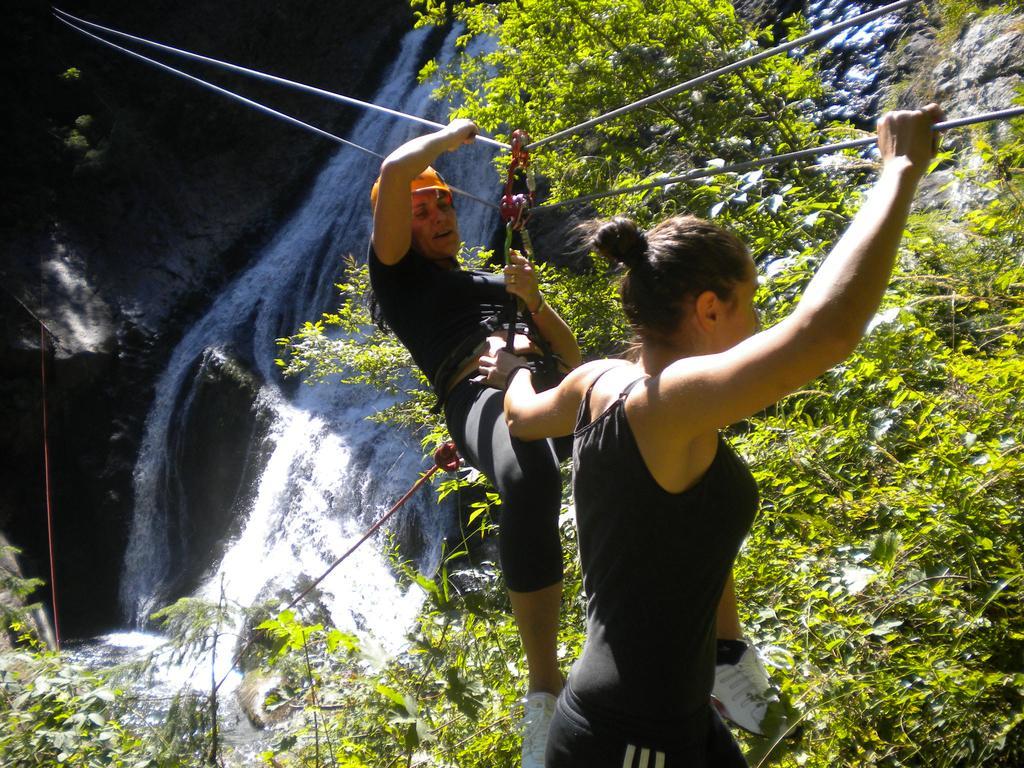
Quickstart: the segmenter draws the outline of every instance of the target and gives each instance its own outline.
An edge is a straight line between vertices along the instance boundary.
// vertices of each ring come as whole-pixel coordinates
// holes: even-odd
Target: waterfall
[[[861,25],[844,30],[827,42],[825,56],[826,67],[822,71],[823,78],[834,90],[825,111],[826,118],[845,120],[873,128],[877,108],[880,65],[883,57],[890,49],[893,40],[906,26],[906,10],[881,16]],[[882,3],[858,2],[847,0],[807,0],[805,14],[813,30],[844,21],[871,10]]]
[[[299,387],[281,382],[275,368],[276,340],[332,306],[343,254],[365,254],[370,224],[368,193],[380,163],[375,157],[344,146],[326,163],[301,203],[241,275],[234,279],[183,337],[159,379],[134,474],[135,509],[122,577],[121,602],[126,615],[137,625],[174,595],[195,521],[209,512],[189,507],[186,471],[188,429],[204,417],[196,412],[205,371],[241,360],[252,369],[244,375],[255,395],[255,410],[265,428],[245,446],[242,504],[229,526],[232,536],[213,547],[197,593],[216,601],[222,585],[229,600],[245,605],[322,572],[427,469],[417,439],[400,431],[368,422],[365,417],[393,401],[368,387],[332,384]],[[381,554],[368,542],[322,584],[336,626],[365,629],[381,639],[401,638],[419,606],[417,597],[401,594]],[[430,99],[430,89],[415,83],[429,31],[410,31],[373,102],[443,122],[444,110]],[[500,181],[491,164],[495,149],[479,143],[439,159],[439,168],[453,184],[485,199],[494,198]],[[405,121],[367,111],[354,128],[349,140],[383,155],[425,129]],[[436,567],[444,522],[432,493],[425,489],[401,513],[415,521],[429,547],[422,568]],[[460,203],[460,229],[468,244],[485,243],[496,223],[494,210],[469,200]],[[443,44],[444,57],[453,55],[456,29]]]

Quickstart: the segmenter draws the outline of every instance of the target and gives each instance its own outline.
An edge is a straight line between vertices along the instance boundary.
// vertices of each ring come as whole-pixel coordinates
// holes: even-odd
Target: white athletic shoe
[[[549,728],[555,709],[556,697],[550,693],[542,692],[529,693],[524,702],[524,713],[521,723],[522,735],[522,768],[544,768],[544,760]]]
[[[720,641],[712,694],[713,702],[721,715],[738,726],[756,735],[765,735],[763,724],[770,703],[779,701],[778,692],[770,681],[756,648],[744,641]]]

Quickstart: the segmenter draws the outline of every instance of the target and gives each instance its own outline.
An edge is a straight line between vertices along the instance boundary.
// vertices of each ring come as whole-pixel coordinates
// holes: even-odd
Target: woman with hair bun
[[[708,702],[715,670],[715,615],[736,554],[755,516],[759,495],[752,474],[719,431],[766,408],[848,357],[857,346],[886,289],[916,187],[934,155],[933,124],[942,119],[941,109],[932,104],[919,111],[888,112],[878,123],[878,143],[882,164],[880,176],[853,222],[815,274],[794,311],[775,326],[761,331],[753,301],[757,285],[756,265],[742,241],[710,222],[687,216],[672,217],[646,232],[624,217],[594,227],[591,241],[595,250],[627,267],[620,286],[623,309],[639,340],[636,362],[602,360],[579,366],[556,388],[538,394],[521,359],[503,352],[482,359],[481,368],[493,384],[506,386],[505,413],[511,434],[525,440],[574,433],[573,479],[584,585],[588,599],[586,644],[558,699],[547,745],[545,768],[656,768],[747,765],[737,745]]]
[[[510,293],[522,300],[534,326],[567,371],[580,363],[580,350],[572,332],[541,294],[534,269],[514,251],[503,276],[463,269],[457,260],[461,242],[451,189],[431,165],[444,153],[455,151],[474,141],[478,127],[470,120],[458,119],[438,131],[412,139],[388,154],[369,196],[374,215],[368,262],[375,320],[394,331],[435,388],[449,430],[465,460],[488,477],[500,494],[503,507],[498,555],[527,660],[528,686],[523,715],[522,768],[543,768],[546,733],[563,682],[556,649],[563,569],[558,524],[561,497],[560,459],[567,441],[522,441],[510,435],[502,412],[503,392],[483,381],[478,369],[480,352],[486,351],[485,361],[505,344],[505,334],[490,322],[502,310]],[[764,711],[757,695],[768,683],[751,650],[741,643],[739,662],[722,666],[730,681],[730,715],[755,730]],[[723,598],[719,621],[725,646],[741,635],[731,588]],[[521,355],[540,351],[529,337],[517,332],[514,342]]]

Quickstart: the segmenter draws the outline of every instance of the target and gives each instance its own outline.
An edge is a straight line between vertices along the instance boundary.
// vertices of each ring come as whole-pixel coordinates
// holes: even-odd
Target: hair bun
[[[645,234],[634,221],[624,217],[615,217],[599,226],[593,237],[593,249],[610,260],[623,264],[632,269],[647,263],[648,243]]]

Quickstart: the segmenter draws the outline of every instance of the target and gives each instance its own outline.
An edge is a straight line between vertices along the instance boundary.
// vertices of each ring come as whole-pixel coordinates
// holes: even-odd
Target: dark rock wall
[[[54,21],[46,3],[14,0],[5,4],[0,32],[6,113],[1,171],[5,187],[0,210],[0,318],[3,322],[0,444],[6,460],[0,464],[0,526],[24,552],[28,572],[47,576],[39,320],[47,326],[48,408],[61,616],[65,633],[86,634],[117,624],[117,584],[132,505],[132,469],[155,378],[184,327],[265,241],[334,145],[103,47]],[[407,0],[360,3],[343,0],[134,2],[108,0],[64,4],[68,12],[138,35],[356,97],[370,98],[400,36],[412,25]],[[169,60],[171,64],[342,135],[358,115],[355,108],[224,75],[206,67]]]
[[[207,568],[221,559],[224,540],[238,534],[235,524],[244,516],[252,500],[251,495],[266,464],[265,439],[271,425],[271,417],[259,404],[257,397],[262,382],[244,366],[220,350],[208,350],[197,363],[187,420],[175,438],[177,480],[168,489],[168,506],[175,511],[168,520],[182,529],[171,532],[171,537],[178,547],[173,559],[182,565],[167,588],[170,595],[188,594],[198,587]]]

